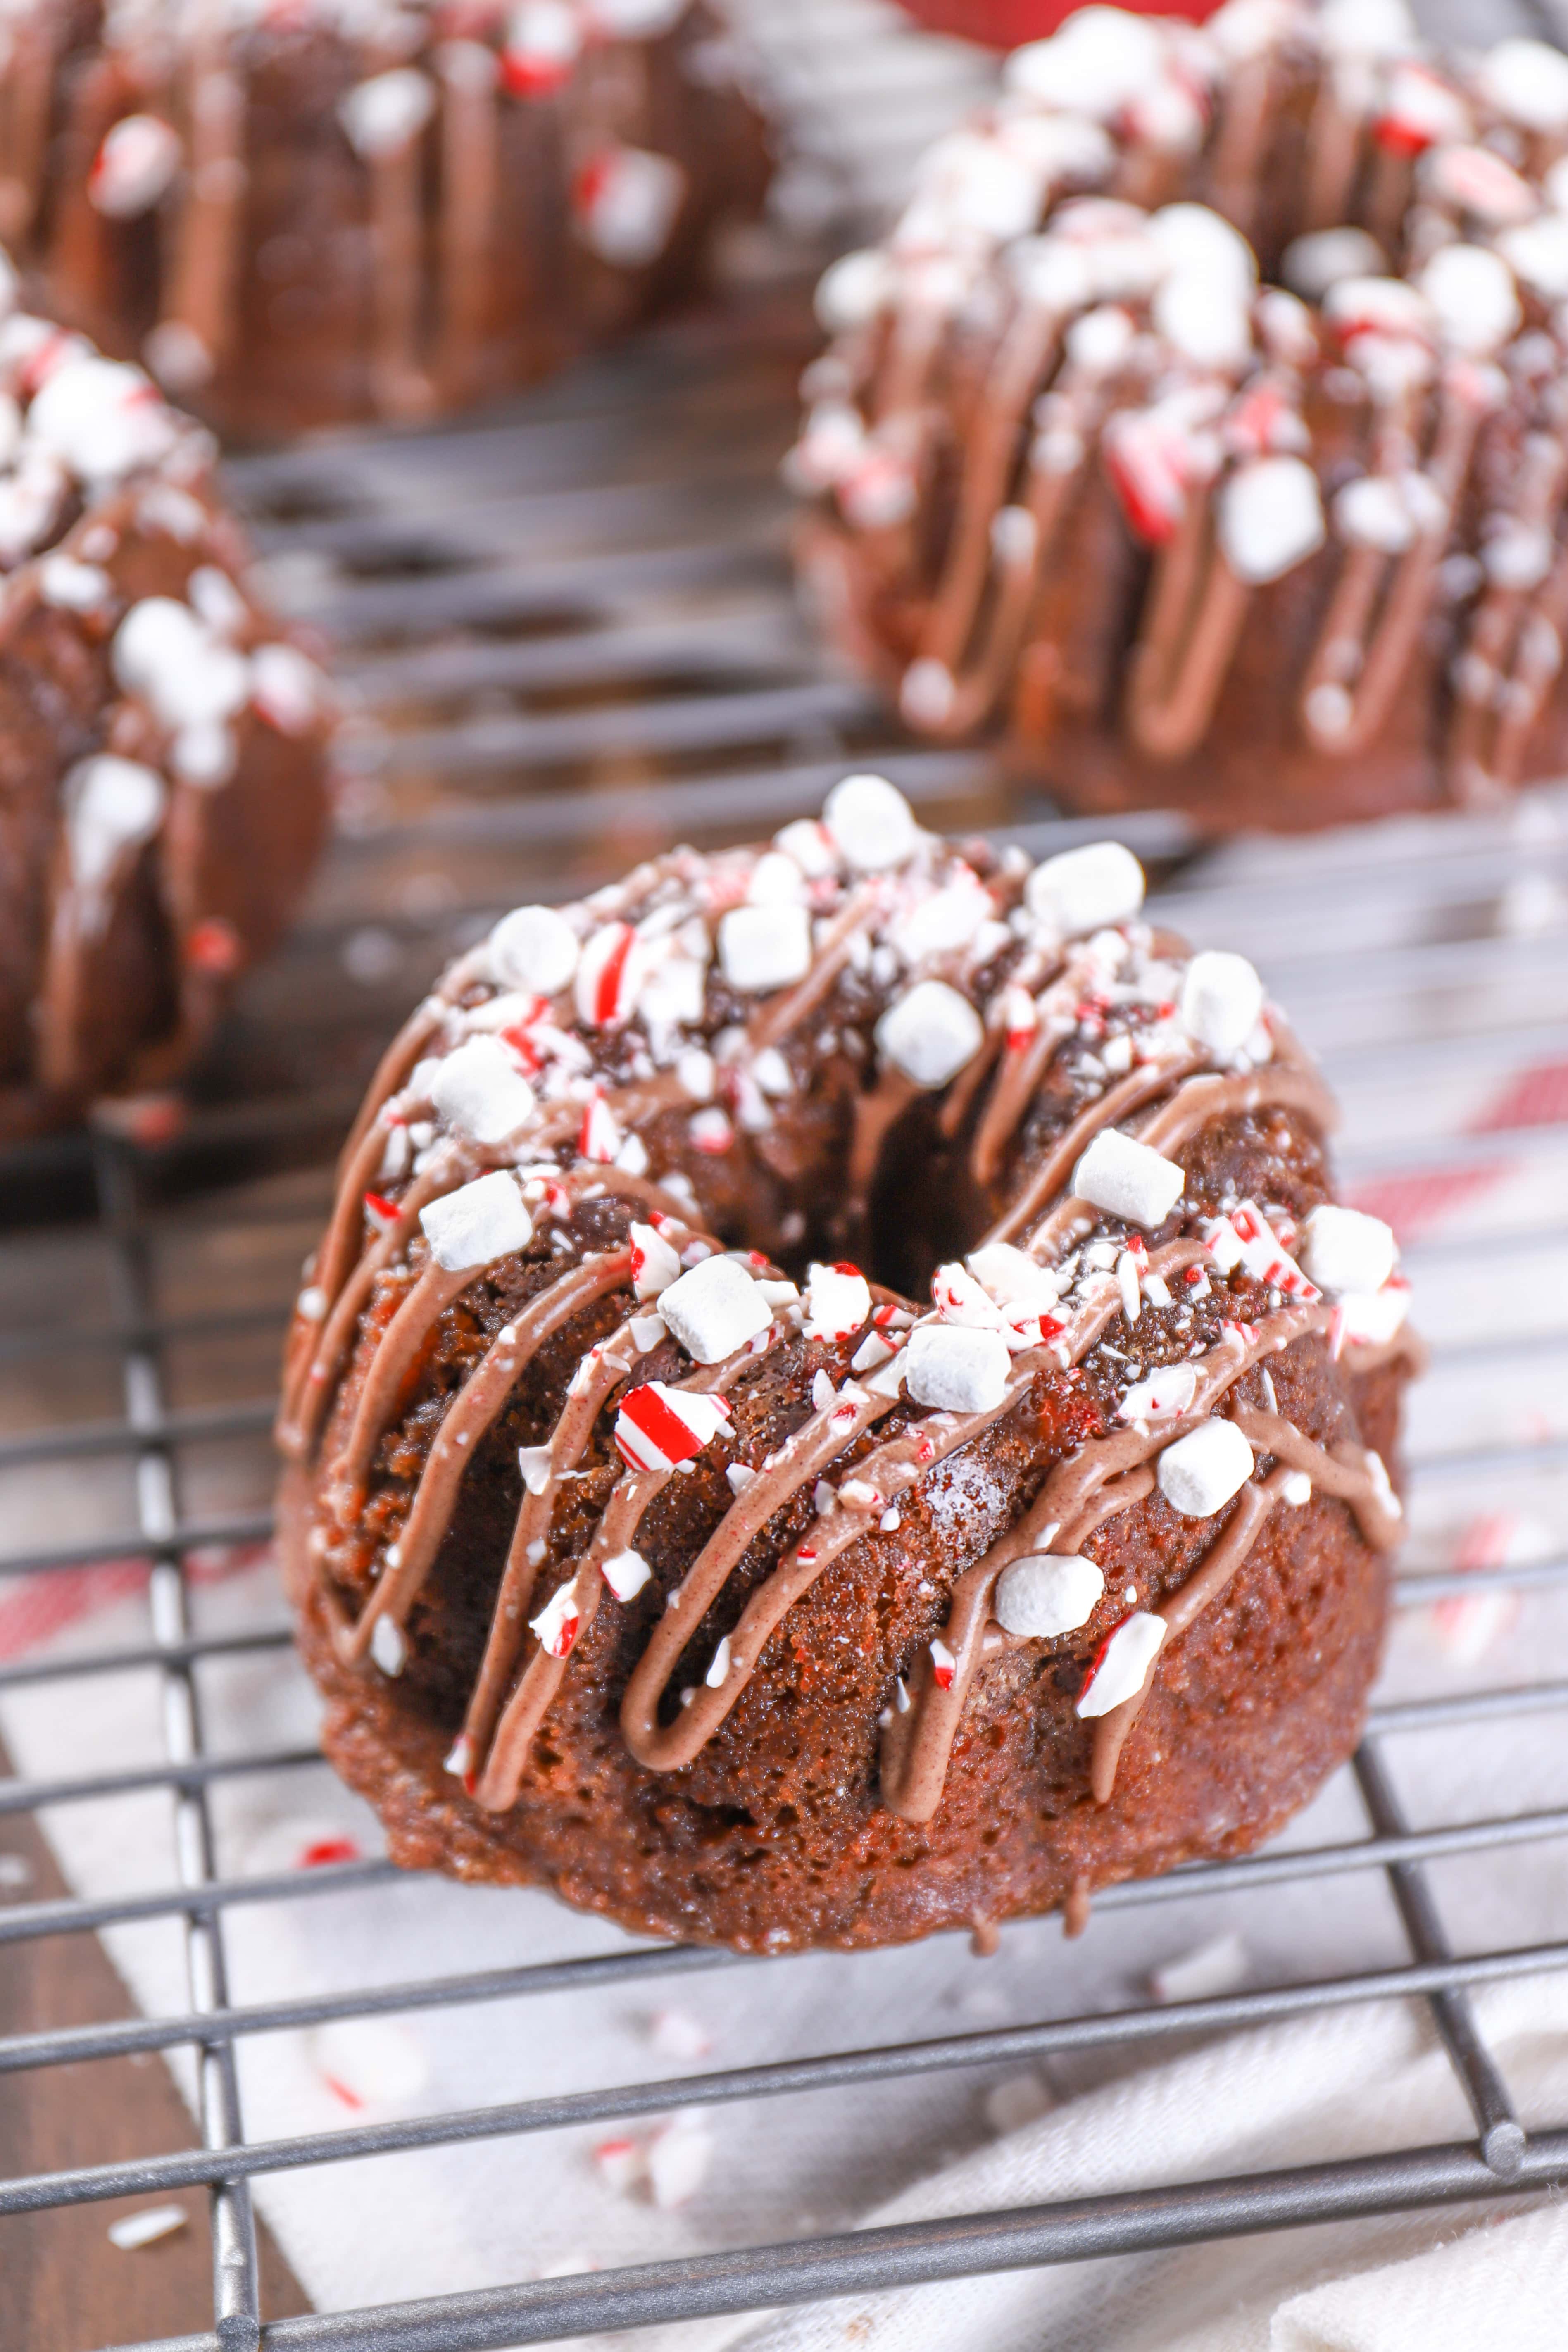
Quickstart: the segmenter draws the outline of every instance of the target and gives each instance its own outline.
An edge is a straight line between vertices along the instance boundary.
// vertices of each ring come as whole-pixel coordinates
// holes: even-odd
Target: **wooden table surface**
[[[85,2352],[212,2327],[211,2263],[205,2192],[192,2189],[172,2197],[139,2197],[0,2220],[0,2347],[6,2352]],[[0,2097],[0,2178],[186,2148],[199,2144],[191,2119],[161,2056],[148,2055],[39,2069],[6,2076]],[[0,1948],[0,2034],[100,2021],[132,2013],[124,1990],[95,1936],[42,1938]],[[13,1817],[0,1834],[0,1856],[18,1856],[33,1874],[15,1892],[23,1900],[69,1893],[31,1818]],[[123,2213],[162,2203],[179,2203],[190,2217],[186,2228],[140,2251],[120,2251],[108,2240],[109,2224]],[[262,2310],[268,2319],[307,2312],[309,2304],[268,2233],[260,2231]]]

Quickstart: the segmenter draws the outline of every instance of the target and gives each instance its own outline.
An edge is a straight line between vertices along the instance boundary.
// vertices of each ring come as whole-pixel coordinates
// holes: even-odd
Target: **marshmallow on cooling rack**
[[[804,906],[774,902],[734,908],[723,916],[718,931],[721,969],[731,986],[742,992],[762,993],[783,988],[805,977],[812,963],[812,943],[809,915]]]
[[[1195,955],[1186,969],[1180,1003],[1180,1020],[1188,1034],[1215,1055],[1227,1058],[1241,1049],[1257,1026],[1263,1007],[1263,985],[1253,965],[1241,955],[1221,950],[1207,950]]]
[[[981,1020],[970,1002],[945,982],[928,979],[919,982],[888,1008],[877,1024],[875,1035],[879,1052],[918,1087],[929,1089],[945,1086],[973,1057],[984,1041]]]
[[[846,778],[830,792],[824,806],[822,822],[846,864],[857,872],[877,873],[901,865],[913,854],[920,838],[919,828],[907,801],[895,786],[881,777],[865,774]]]
[[[1216,1512],[1237,1493],[1252,1474],[1255,1459],[1247,1439],[1233,1422],[1215,1417],[1164,1450],[1158,1458],[1157,1475],[1161,1492],[1175,1511],[1187,1517],[1206,1517]]]
[[[992,1612],[1006,1632],[1022,1638],[1049,1638],[1075,1630],[1086,1622],[1103,1594],[1104,1580],[1101,1570],[1083,1555],[1028,1555],[1007,1567],[996,1583]]]
[[[1142,906],[1145,887],[1143,872],[1137,859],[1121,843],[1104,842],[1065,852],[1040,864],[1028,877],[1025,894],[1029,911],[1042,921],[1052,923],[1064,937],[1082,935],[1131,919]]]
[[[526,1248],[532,1238],[532,1221],[511,1172],[500,1169],[428,1203],[420,1213],[420,1223],[436,1263],[448,1272],[487,1265],[500,1257]]]
[[[1395,1248],[1392,1229],[1382,1220],[1352,1209],[1324,1202],[1311,1211],[1304,1224],[1300,1261],[1312,1281],[1323,1289],[1337,1292],[1370,1293],[1380,1289],[1394,1269]]]
[[[901,1367],[906,1392],[914,1401],[936,1409],[967,1412],[991,1411],[1001,1403],[1006,1390],[1011,1366],[1010,1353],[1001,1332],[950,1324],[922,1324],[912,1329]]]
[[[1181,1196],[1186,1178],[1180,1165],[1117,1129],[1108,1129],[1095,1138],[1078,1162],[1072,1180],[1072,1194],[1109,1214],[1152,1230],[1163,1223]]]
[[[437,1065],[430,1083],[430,1098],[440,1117],[453,1129],[482,1145],[497,1146],[507,1140],[534,1114],[535,1094],[504,1045],[494,1036],[479,1035],[468,1041]]]
[[[500,986],[550,997],[568,986],[576,971],[580,951],[577,938],[563,918],[553,909],[541,905],[516,908],[500,920],[489,937],[489,956],[493,977]]]
[[[773,1311],[759,1285],[732,1259],[715,1255],[700,1262],[661,1293],[658,1309],[678,1341],[697,1362],[710,1364],[720,1361],[771,1326]]]

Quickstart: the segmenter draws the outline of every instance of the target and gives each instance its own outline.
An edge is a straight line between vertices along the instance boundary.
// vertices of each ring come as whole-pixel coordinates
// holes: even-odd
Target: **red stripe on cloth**
[[[0,1591],[0,1659],[16,1659],[55,1637],[68,1626],[143,1589],[150,1570],[146,1558],[132,1556],[77,1570],[53,1570],[18,1578]],[[205,1548],[191,1555],[186,1565],[191,1582],[200,1587],[221,1582],[267,1559],[271,1548],[263,1542],[242,1545]]]
[[[1510,1162],[1501,1160],[1467,1168],[1413,1172],[1351,1187],[1346,1195],[1348,1204],[1387,1222],[1402,1243],[1412,1243],[1485,1196],[1514,1172]]]
[[[1482,1134],[1511,1129],[1568,1124],[1568,1060],[1540,1064],[1517,1073],[1509,1080],[1494,1101],[1469,1123],[1468,1132]]]

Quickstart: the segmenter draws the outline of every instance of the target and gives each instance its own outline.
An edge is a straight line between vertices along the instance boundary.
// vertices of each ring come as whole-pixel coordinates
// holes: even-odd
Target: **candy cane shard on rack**
[[[911,1822],[931,1818],[979,1661],[997,1641],[1057,1640],[1088,1621],[1104,1581],[1085,1549],[1100,1527],[1159,1489],[1174,1511],[1216,1520],[1216,1540],[1190,1579],[1111,1645],[1086,1693],[1100,1801],[1158,1657],[1227,1586],[1275,1506],[1317,1492],[1342,1500],[1374,1549],[1394,1541],[1399,1512],[1380,1462],[1355,1446],[1318,1447],[1283,1416],[1232,1399],[1242,1375],[1309,1336],[1348,1345],[1358,1366],[1405,1346],[1392,1239],[1377,1221],[1325,1204],[1302,1227],[1242,1200],[1193,1231],[1178,1151],[1216,1125],[1283,1111],[1330,1129],[1334,1107],[1241,958],[1183,958],[1141,922],[1142,875],[1110,845],[981,880],[877,779],[854,779],[831,800],[822,826],[788,828],[767,856],[672,854],[572,921],[526,909],[423,1011],[377,1081],[382,1102],[343,1163],[340,1197],[296,1332],[289,1433],[306,1448],[334,1408],[355,1331],[366,1334],[322,1471],[315,1558],[362,1528],[380,1453],[452,1307],[493,1268],[537,1261],[546,1235],[563,1260],[489,1337],[447,1404],[405,1506],[380,1528],[357,1616],[321,1569],[317,1586],[343,1663],[397,1675],[410,1658],[410,1616],[452,1523],[466,1474],[542,1347],[592,1308],[597,1326],[542,1439],[521,1449],[521,1490],[479,1672],[448,1767],[482,1808],[505,1811],[518,1800],[535,1737],[605,1600],[635,1611],[652,1577],[641,1526],[664,1488],[735,1435],[736,1400],[783,1340],[844,1350],[837,1372],[815,1371],[806,1418],[762,1461],[727,1463],[728,1501],[643,1643],[620,1703],[626,1749],[648,1771],[688,1767],[734,1712],[781,1622],[854,1543],[894,1530],[928,1475],[1074,1369],[1120,1323],[1235,1276],[1262,1287],[1269,1305],[1253,1324],[1209,1314],[1213,1344],[1126,1380],[1105,1430],[1058,1461],[1023,1517],[956,1579],[946,1621],[909,1665],[881,1748],[883,1801]],[[770,1086],[795,1085],[781,1053],[808,1013],[828,1018],[838,979],[862,968],[886,975],[860,1099],[904,1106],[987,1073],[990,1094],[969,1093],[973,1158],[995,1183],[1043,1087],[1099,1039],[1059,1110],[1058,1131],[968,1265],[940,1268],[928,1313],[907,1309],[846,1263],[814,1266],[804,1296],[767,1265],[696,1231],[658,1139],[693,1095],[678,1073],[693,1053],[765,1121]],[[793,903],[791,872],[816,911],[809,969],[768,993],[752,940],[721,970],[712,942],[735,906]],[[672,1713],[670,1681],[752,1547],[804,1492],[816,1513],[712,1640]],[[735,992],[749,971],[763,1003],[713,1057],[686,966]],[[556,1507],[570,1480],[596,1478],[597,1519],[575,1557],[552,1567]],[[635,1211],[626,1238],[574,1248],[578,1212],[616,1195]],[[615,1104],[615,1138],[643,1147],[638,1171],[594,1156],[609,1146],[584,1108]],[[410,1121],[425,1140],[385,1178],[387,1139]],[[549,982],[514,1021],[512,981]]]

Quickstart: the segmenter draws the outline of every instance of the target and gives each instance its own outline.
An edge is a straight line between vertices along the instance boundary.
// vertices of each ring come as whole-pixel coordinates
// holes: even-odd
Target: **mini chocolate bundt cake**
[[[233,434],[272,434],[375,415],[407,419],[506,392],[692,282],[716,222],[758,206],[769,174],[763,133],[722,26],[702,0],[493,0],[447,10],[421,0],[247,8],[224,0],[187,11],[170,0],[19,0],[7,13],[8,63],[0,93],[0,232],[37,274],[48,309],[145,363],[166,389]]]
[[[210,435],[169,407],[140,368],[106,360],[81,337],[15,310],[7,264],[0,258],[0,1139],[57,1123],[110,1098],[158,1094],[178,1076],[209,1031],[238,971],[271,946],[310,873],[325,831],[331,702],[324,678],[256,599],[243,535],[215,491]]]
[[[1188,950],[1141,919],[1142,872],[1113,843],[1030,862],[923,834],[891,785],[861,776],[763,851],[668,854],[577,907],[520,908],[450,971],[388,1052],[343,1157],[336,1211],[298,1302],[282,1411],[285,1570],[335,1766],[381,1812],[397,1859],[482,1880],[542,1883],[636,1929],[756,1949],[883,1943],[1074,1903],[1105,1882],[1253,1845],[1299,1807],[1352,1746],[1384,1629],[1385,1560],[1401,1519],[1388,1472],[1412,1349],[1389,1229],[1332,1202],[1323,1140],[1333,1106],[1245,959]]]
[[[1461,69],[1427,55],[1396,0],[1230,0],[1203,27],[1092,6],[1010,58],[994,111],[932,150],[918,193],[886,246],[836,263],[818,299],[835,341],[805,379],[810,408],[791,471],[815,505],[802,533],[803,572],[829,632],[897,698],[911,728],[942,740],[993,730],[1068,803],[1101,810],[1143,803],[1185,808],[1204,825],[1297,828],[1447,802],[1486,803],[1568,759],[1568,58],[1534,41],[1509,40]]]
[[[1066,0],[900,0],[900,7],[926,27],[1000,50],[1009,50],[1053,33],[1071,11]],[[1197,22],[1214,13],[1215,0],[1191,0],[1177,9],[1136,6],[1131,13],[1175,16]]]

